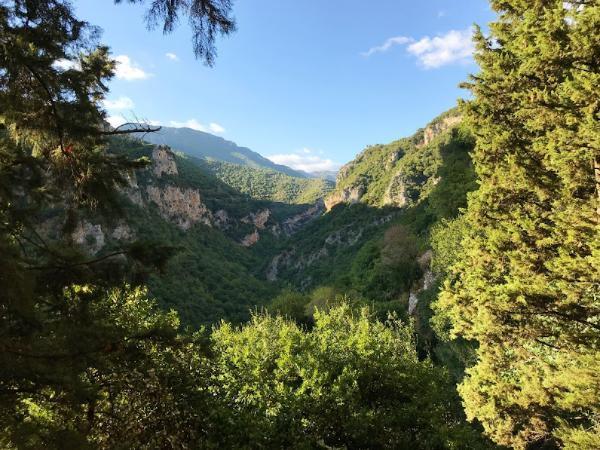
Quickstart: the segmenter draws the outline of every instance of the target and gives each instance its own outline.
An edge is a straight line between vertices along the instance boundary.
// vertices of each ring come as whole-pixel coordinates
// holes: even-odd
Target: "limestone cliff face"
[[[176,163],[174,154],[169,147],[165,146],[158,146],[153,149],[152,154],[153,165],[152,169],[155,176],[160,177],[164,174],[171,175],[177,175],[178,171]]]
[[[143,200],[141,195],[141,191],[138,184],[137,177],[135,172],[131,172],[126,176],[128,184],[122,191],[129,200],[133,203],[139,206],[143,206]]]
[[[403,181],[400,173],[397,173],[391,180],[385,192],[383,200],[383,204],[387,206],[403,207],[407,204],[408,200],[406,194],[406,188]]]
[[[289,236],[297,231],[305,225],[323,214],[325,210],[325,204],[321,198],[312,206],[302,212],[284,220],[280,227],[284,234]]]
[[[451,115],[440,120],[432,123],[426,127],[423,131],[423,136],[421,140],[417,143],[417,147],[422,147],[427,145],[431,142],[438,136],[461,122],[463,116],[459,115]]]
[[[255,212],[253,212],[242,218],[241,221],[243,223],[250,224],[254,225],[257,229],[261,230],[265,229],[266,224],[270,218],[271,212],[269,209],[266,209]]]
[[[435,277],[431,269],[431,262],[433,254],[431,250],[428,250],[418,258],[417,261],[423,273],[422,277],[417,284],[417,285],[412,288],[409,295],[408,314],[412,315],[416,314],[416,308],[418,304],[418,295],[422,292],[432,287],[435,281]]]
[[[325,207],[327,211],[331,210],[335,205],[342,203],[346,203],[351,204],[358,203],[366,191],[365,185],[360,184],[358,185],[344,188],[340,191],[334,193],[325,199]]]
[[[354,167],[354,161],[351,161],[340,168],[336,177],[336,184],[338,184],[342,181],[350,174]]]
[[[241,243],[241,245],[245,247],[249,247],[255,244],[259,241],[260,237],[259,233],[257,229],[256,229],[251,233],[245,236],[240,243]]]
[[[91,255],[96,255],[106,246],[107,240],[111,238],[115,240],[125,242],[130,241],[135,237],[134,233],[131,229],[125,222],[121,222],[116,225],[109,226],[98,224],[94,224],[86,220],[79,222],[71,234],[71,238],[74,243],[79,245],[85,249]],[[50,226],[55,229],[59,226],[56,222]]]
[[[161,188],[156,186],[149,185],[146,189],[149,201],[157,205],[160,213],[163,218],[172,222],[179,226],[181,229],[186,230],[196,223],[202,223],[210,226],[214,220],[211,212],[202,201],[198,190],[188,188],[184,189],[176,186],[169,185]]]

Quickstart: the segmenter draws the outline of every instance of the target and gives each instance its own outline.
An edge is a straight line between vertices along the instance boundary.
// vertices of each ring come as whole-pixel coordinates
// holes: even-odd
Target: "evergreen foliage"
[[[212,335],[213,349],[216,355],[214,379],[217,383],[215,392],[233,414],[231,428],[221,435],[220,447],[235,448],[247,445],[274,448],[315,448],[319,447],[374,448],[416,448],[420,449],[447,448],[492,448],[475,431],[464,424],[458,404],[443,370],[417,358],[411,327],[392,319],[386,324],[374,320],[367,309],[354,311],[345,303],[325,311],[317,310],[314,314],[314,327],[308,332],[280,317],[256,316],[239,330],[225,324],[216,329]]]
[[[452,321],[452,333],[477,342],[477,361],[459,388],[469,419],[477,418],[496,442],[520,448],[545,445],[572,448],[600,448],[600,355],[598,348],[600,333],[600,292],[599,173],[597,169],[600,155],[599,101],[600,7],[596,1],[507,0],[490,2],[498,15],[487,36],[478,30],[476,59],[482,71],[466,84],[475,96],[463,108],[478,141],[473,157],[481,188],[470,197],[465,217],[466,227],[459,257],[451,257],[450,275],[435,309]]]

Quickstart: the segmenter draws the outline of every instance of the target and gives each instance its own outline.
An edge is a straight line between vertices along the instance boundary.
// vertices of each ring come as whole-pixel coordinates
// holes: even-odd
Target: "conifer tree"
[[[575,448],[600,448],[600,182],[598,167],[600,159],[600,5],[597,0],[491,0],[491,5],[499,15],[486,36],[479,28],[476,32],[476,59],[482,71],[465,84],[474,96],[463,108],[478,140],[473,159],[481,187],[470,196],[466,217],[467,229],[460,261],[454,265],[437,305],[438,314],[450,316],[453,334],[478,342],[477,359],[459,389],[469,418],[478,419],[496,442],[518,448],[541,445]]]
[[[138,448],[143,444],[156,448],[177,445],[176,433],[164,434],[165,419],[179,410],[171,400],[179,398],[172,389],[183,384],[176,364],[184,344],[176,335],[178,324],[172,314],[156,313],[141,291],[126,282],[140,282],[135,267],[161,264],[170,254],[165,247],[135,243],[112,253],[91,257],[73,243],[69,233],[85,211],[98,210],[106,215],[118,213],[118,187],[127,184],[127,171],[145,166],[145,160],[133,160],[107,152],[108,136],[156,129],[143,124],[115,130],[107,127],[101,105],[115,67],[107,47],[98,43],[99,30],[76,17],[68,0],[0,0],[0,448],[84,448],[88,446]],[[165,32],[173,28],[177,14],[189,15],[196,32],[198,56],[212,63],[215,32],[232,32],[228,1],[165,2],[155,1],[147,18],[165,23]],[[58,217],[59,237],[52,240],[44,230],[50,210]],[[152,420],[143,408],[152,403],[152,411],[166,409]],[[151,425],[163,429],[163,434],[154,434]]]

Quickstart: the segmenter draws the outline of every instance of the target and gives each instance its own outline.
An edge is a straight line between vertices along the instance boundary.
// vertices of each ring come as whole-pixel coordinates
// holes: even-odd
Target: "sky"
[[[164,36],[160,30],[148,31],[143,21],[144,5],[113,4],[111,0],[74,0],[78,16],[103,29],[101,41],[110,47],[117,64],[116,76],[110,83],[110,92],[104,105],[113,123],[136,119],[167,126],[185,126],[218,135],[258,152],[278,163],[309,171],[335,170],[369,145],[389,142],[410,135],[441,113],[455,105],[457,98],[469,95],[457,85],[478,70],[472,59],[472,24],[484,26],[494,18],[486,0],[238,0],[233,3],[238,31],[217,41],[218,56],[212,68],[193,58],[191,33],[184,19],[174,33]]]

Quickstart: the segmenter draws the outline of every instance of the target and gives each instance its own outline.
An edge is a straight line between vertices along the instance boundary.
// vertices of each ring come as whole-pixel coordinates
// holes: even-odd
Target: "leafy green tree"
[[[199,439],[206,407],[198,385],[205,377],[206,366],[199,354],[201,347],[194,339],[177,337],[179,323],[175,312],[159,312],[142,289],[125,288],[105,289],[75,285],[65,289],[60,306],[39,304],[34,316],[30,317],[32,330],[26,334],[3,339],[3,350],[0,354],[1,379],[0,404],[0,447],[5,448],[171,448]]]
[[[474,430],[464,424],[458,403],[444,371],[418,359],[411,327],[394,320],[386,324],[373,319],[367,308],[355,312],[348,304],[341,304],[328,310],[315,312],[315,326],[309,331],[304,331],[295,324],[280,317],[257,315],[248,324],[238,328],[223,324],[213,332],[211,340],[215,357],[214,394],[231,414],[219,437],[221,447],[314,448],[326,446],[340,448],[489,448]]]
[[[499,18],[491,24],[489,36],[476,30],[476,59],[482,71],[466,84],[475,97],[463,107],[478,142],[473,157],[481,187],[470,198],[465,218],[469,232],[436,307],[439,312],[451,318],[453,334],[478,342],[477,361],[459,388],[469,419],[477,418],[496,442],[520,448],[539,445],[590,448],[600,448],[600,352],[600,283],[599,182],[600,134],[598,108],[600,101],[600,6],[597,1],[521,0],[492,0],[492,6]]]
[[[308,303],[311,301],[309,297],[301,293],[287,289],[281,292],[278,296],[274,298],[270,305],[269,309],[278,315],[294,320],[298,323],[305,323],[309,318]]]

